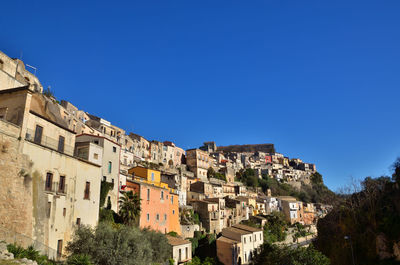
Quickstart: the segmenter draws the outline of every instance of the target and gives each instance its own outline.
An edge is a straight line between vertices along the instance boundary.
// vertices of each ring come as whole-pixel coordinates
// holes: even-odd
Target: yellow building
[[[161,172],[157,170],[146,168],[141,166],[137,166],[128,170],[129,175],[131,175],[134,180],[145,182],[149,184],[153,184],[153,185],[168,189],[169,189],[168,184],[161,182]]]

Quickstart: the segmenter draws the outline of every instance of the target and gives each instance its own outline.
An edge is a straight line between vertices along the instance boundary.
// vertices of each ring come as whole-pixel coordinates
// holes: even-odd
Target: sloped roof
[[[191,242],[182,238],[178,237],[174,237],[172,236],[166,235],[168,242],[170,245],[175,246],[181,245],[190,244]]]
[[[252,232],[259,232],[263,230],[258,228],[257,228],[241,224],[236,224],[232,226],[235,228],[236,228],[247,231]]]

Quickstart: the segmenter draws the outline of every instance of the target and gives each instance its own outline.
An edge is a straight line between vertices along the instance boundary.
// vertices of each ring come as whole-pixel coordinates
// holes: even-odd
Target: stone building
[[[0,51],[0,90],[13,88],[25,86],[28,86],[31,91],[38,92],[42,93],[43,88],[38,78],[33,74],[27,70],[24,63],[20,60],[15,58],[11,58],[6,55]]]
[[[190,149],[186,151],[186,159],[187,167],[188,165],[190,171],[194,172],[196,177],[200,179],[205,180],[207,179],[207,170],[210,168],[211,164],[211,160],[208,153],[202,150],[198,149]]]
[[[223,227],[222,227],[224,216],[220,215],[219,207],[219,203],[217,202],[202,200],[194,200],[196,201],[191,201],[191,205],[193,206],[193,210],[199,214],[200,220],[203,226],[206,230],[207,232],[217,234],[221,231]]]
[[[16,231],[36,241],[41,250],[54,258],[61,255],[66,244],[70,240],[75,227],[82,224],[94,227],[98,222],[101,164],[89,162],[74,156],[75,134],[67,125],[60,115],[59,105],[41,94],[30,90],[31,86],[0,90],[0,109],[6,110],[1,118],[1,135],[3,151],[0,168],[2,175],[0,189],[0,199],[8,204],[0,206],[0,225],[6,227],[11,231]],[[28,242],[20,242],[26,247]]]
[[[140,160],[137,161],[149,161],[150,155],[150,149],[149,151],[150,146],[150,142],[143,137],[137,134],[131,133],[130,132],[129,136],[133,141],[133,148],[132,148],[134,156]]]
[[[61,100],[61,104],[62,108],[60,108],[60,114],[65,121],[67,122],[68,126],[68,128],[76,133],[81,134],[86,134],[99,135],[99,133],[97,132],[92,128],[88,125],[85,122],[89,120],[89,117],[84,111],[80,110],[75,106],[69,102],[64,100]]]

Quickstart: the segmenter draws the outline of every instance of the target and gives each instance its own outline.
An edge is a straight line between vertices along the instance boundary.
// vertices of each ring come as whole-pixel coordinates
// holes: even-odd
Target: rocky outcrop
[[[18,264],[33,265],[37,265],[37,262],[35,261],[30,260],[26,258],[20,259],[14,259],[14,255],[7,250],[7,244],[3,242],[0,242],[0,261],[3,260],[12,260],[14,264]]]

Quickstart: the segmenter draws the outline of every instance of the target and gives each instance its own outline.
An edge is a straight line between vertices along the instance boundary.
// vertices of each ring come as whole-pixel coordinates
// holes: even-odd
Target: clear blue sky
[[[45,87],[51,85],[58,99],[67,99],[80,108],[109,120],[116,125],[150,139],[173,141],[185,149],[199,146],[205,141],[214,140],[219,145],[274,142],[277,150],[291,157],[299,157],[308,162],[314,162],[323,175],[328,186],[334,190],[349,182],[350,177],[359,178],[389,174],[388,168],[400,153],[399,115],[400,81],[400,1],[215,1],[174,0],[150,1],[19,1],[2,2],[0,49],[12,57],[21,57],[27,63],[38,67],[38,76]]]

